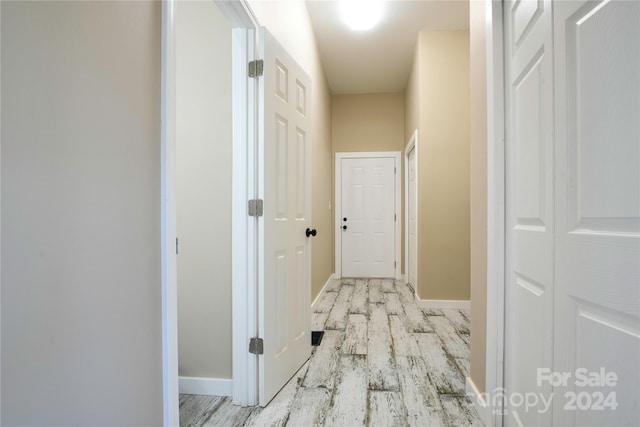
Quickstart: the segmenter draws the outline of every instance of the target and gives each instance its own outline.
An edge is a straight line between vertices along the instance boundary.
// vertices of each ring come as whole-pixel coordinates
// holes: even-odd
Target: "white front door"
[[[506,218],[505,331],[504,387],[509,395],[525,396],[529,393],[541,393],[546,397],[552,393],[551,385],[537,386],[537,368],[553,367],[553,270],[554,254],[553,131],[553,83],[552,24],[551,1],[520,0],[505,2],[505,32],[506,186]],[[551,425],[551,411],[524,410],[524,406],[507,407],[506,425]]]
[[[554,370],[573,374],[566,386],[557,388],[554,425],[640,425],[640,1],[587,2],[554,2],[555,106],[556,113],[555,164],[556,179],[555,350]],[[576,375],[578,368],[600,376],[603,369],[618,379],[603,386],[581,386]]]
[[[341,158],[341,207],[340,224],[341,230],[342,277],[368,277],[391,278],[395,276],[395,157],[382,157],[378,158]]]
[[[417,241],[417,188],[416,149],[414,145],[407,158],[407,173],[408,178],[407,201],[408,213],[407,217],[408,223],[407,225],[408,229],[408,253],[406,254],[408,263],[407,281],[416,291],[417,287],[417,270],[418,254],[417,250],[418,246]]]
[[[263,355],[259,356],[259,404],[265,406],[309,358],[311,351],[310,322],[311,290],[311,243],[305,232],[310,227],[311,195],[311,173],[310,162],[311,148],[310,131],[311,79],[264,27],[261,31],[261,56],[264,60],[264,76],[259,79],[260,130],[262,134],[263,145],[259,147],[261,161],[260,174],[263,179],[264,214],[260,239],[263,243],[258,257],[259,267],[259,332],[264,341]]]

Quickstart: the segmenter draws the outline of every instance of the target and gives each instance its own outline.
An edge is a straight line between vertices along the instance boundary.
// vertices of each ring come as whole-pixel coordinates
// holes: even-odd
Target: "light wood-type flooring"
[[[422,309],[416,305],[412,290],[404,283],[387,279],[345,279],[330,282],[312,314],[312,330],[326,330],[321,345],[314,348],[311,358],[265,408],[244,408],[233,405],[230,398],[192,395],[180,395],[180,423],[184,426],[339,426],[343,427],[372,426],[476,426],[483,425],[470,401],[465,395],[465,380],[469,370],[469,314],[467,310],[447,309]]]

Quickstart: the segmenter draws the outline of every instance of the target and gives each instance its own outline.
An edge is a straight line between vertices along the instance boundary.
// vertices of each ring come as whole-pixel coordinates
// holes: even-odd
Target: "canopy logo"
[[[496,415],[507,415],[510,411],[516,413],[520,410],[526,412],[535,411],[542,414],[548,412],[553,405],[561,405],[564,410],[571,411],[595,411],[616,410],[618,404],[614,388],[618,383],[618,375],[614,372],[601,368],[596,371],[591,371],[585,368],[579,368],[572,372],[552,371],[548,368],[538,368],[536,374],[536,386],[547,390],[551,387],[552,392],[538,392],[534,391],[522,392],[509,392],[503,388],[498,388],[491,392],[482,393],[478,396]],[[558,393],[560,388],[567,389],[563,394]],[[476,396],[470,394],[470,399]]]

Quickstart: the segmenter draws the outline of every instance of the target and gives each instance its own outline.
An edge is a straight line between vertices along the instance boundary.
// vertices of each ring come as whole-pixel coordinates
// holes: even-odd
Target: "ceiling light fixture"
[[[372,29],[382,18],[382,0],[342,0],[340,3],[341,14],[344,21],[353,31],[364,31]]]

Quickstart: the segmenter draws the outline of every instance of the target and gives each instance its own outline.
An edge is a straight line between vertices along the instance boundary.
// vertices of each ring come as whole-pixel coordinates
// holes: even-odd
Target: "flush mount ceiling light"
[[[364,31],[372,29],[382,18],[382,0],[342,0],[340,3],[340,7],[342,18],[347,25],[354,31]]]

